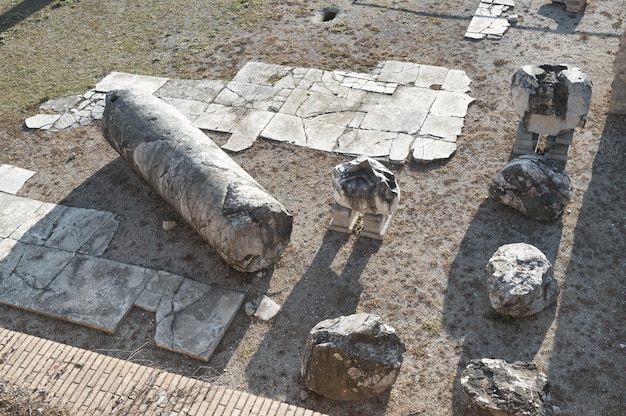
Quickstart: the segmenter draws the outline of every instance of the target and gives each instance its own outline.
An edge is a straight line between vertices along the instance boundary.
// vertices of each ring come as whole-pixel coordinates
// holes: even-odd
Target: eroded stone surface
[[[0,166],[0,192],[12,194],[16,194],[22,187],[35,173],[32,171],[5,164]]]
[[[393,385],[402,365],[405,347],[393,328],[387,325],[376,315],[362,313],[326,320],[317,324],[310,332],[303,357],[302,374],[307,388],[331,399],[347,401],[368,399],[382,393]]]
[[[454,128],[440,129],[441,124],[427,124],[425,132],[420,132],[430,114],[441,117],[459,117],[461,126],[468,106],[474,100],[467,95],[471,81],[464,71],[400,61],[384,61],[367,73],[300,68],[256,62],[248,62],[231,81],[209,81],[173,80],[114,72],[108,75],[73,108],[61,115],[43,115],[26,120],[29,127],[56,130],[87,124],[90,119],[102,119],[105,105],[103,93],[114,89],[131,89],[155,95],[173,105],[198,128],[233,134],[223,148],[233,152],[245,150],[259,137],[324,151],[383,158],[400,163],[409,159],[411,142],[419,136],[430,136],[434,140],[456,141],[460,134],[459,121],[455,120]],[[412,152],[413,158],[419,158],[422,152]],[[433,160],[427,155],[422,161]]]
[[[529,316],[538,313],[555,301],[560,291],[558,283],[554,277],[552,265],[543,253],[534,246],[523,243],[501,245],[489,260],[486,270],[490,301],[494,309],[501,314],[517,317]]]

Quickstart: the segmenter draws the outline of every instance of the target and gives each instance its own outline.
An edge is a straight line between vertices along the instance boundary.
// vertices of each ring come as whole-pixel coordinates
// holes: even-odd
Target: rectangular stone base
[[[389,227],[393,217],[393,215],[380,215],[364,214],[363,221],[363,227],[359,235],[365,237],[379,240],[383,240],[384,236],[386,233]]]
[[[333,217],[329,225],[329,229],[333,231],[341,232],[351,234],[355,226],[359,216],[358,212],[341,206],[336,203],[333,208]]]

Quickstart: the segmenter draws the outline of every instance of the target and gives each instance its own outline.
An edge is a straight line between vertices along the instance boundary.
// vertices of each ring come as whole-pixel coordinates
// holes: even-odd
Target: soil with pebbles
[[[0,125],[1,161],[37,171],[19,195],[51,202],[115,212],[121,225],[104,257],[159,269],[246,293],[247,302],[266,294],[283,307],[275,319],[265,323],[240,312],[209,363],[202,363],[154,347],[154,315],[133,309],[116,334],[112,335],[0,306],[0,326],[146,364],[335,415],[479,415],[460,390],[459,375],[470,359],[483,357],[533,361],[550,379],[553,401],[566,415],[626,415],[625,295],[626,171],[625,118],[607,114],[613,65],[626,12],[622,1],[594,1],[580,14],[567,13],[562,5],[532,0],[517,1],[520,20],[498,41],[467,41],[462,38],[478,1],[272,1],[251,6],[268,8],[267,18],[246,26],[223,27],[212,52],[195,51],[183,67],[156,74],[177,78],[229,79],[249,60],[297,66],[366,71],[381,60],[394,59],[465,70],[471,79],[474,97],[456,154],[445,163],[393,165],[402,194],[399,210],[383,243],[327,231],[333,203],[329,169],[350,158],[259,140],[252,148],[232,157],[295,215],[291,243],[276,266],[260,273],[242,274],[230,269],[105,143],[97,125],[51,134],[22,130],[20,120],[3,120]],[[593,97],[587,126],[577,129],[566,168],[576,192],[562,217],[554,222],[537,222],[488,199],[487,188],[494,175],[509,160],[518,119],[509,96],[510,76],[524,64],[562,63],[581,67],[593,81]],[[366,402],[337,403],[314,394],[301,395],[300,362],[308,331],[320,320],[357,312],[376,313],[395,329],[408,347],[400,375],[392,390]],[[557,303],[532,318],[507,319],[495,313],[488,302],[484,268],[488,259],[500,245],[515,242],[532,243],[550,258],[562,291]],[[163,219],[176,219],[181,225],[168,232],[161,229]],[[335,6],[336,16],[326,22],[321,10]],[[168,42],[175,45],[185,33],[173,32]],[[226,139],[223,135],[208,134],[219,144]]]

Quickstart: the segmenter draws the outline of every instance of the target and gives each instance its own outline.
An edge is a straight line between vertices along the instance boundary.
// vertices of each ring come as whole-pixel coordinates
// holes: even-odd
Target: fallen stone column
[[[102,121],[102,128],[105,138],[112,146],[232,267],[240,271],[253,272],[270,266],[278,260],[289,242],[292,228],[292,217],[285,208],[203,133],[172,106],[151,95],[135,93],[127,90],[114,90],[107,94],[105,110]]]

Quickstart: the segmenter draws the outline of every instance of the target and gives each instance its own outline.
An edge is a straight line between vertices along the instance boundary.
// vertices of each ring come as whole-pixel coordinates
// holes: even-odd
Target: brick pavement
[[[0,328],[0,381],[35,392],[45,393],[46,400],[50,405],[67,410],[74,415],[153,415],[292,416],[325,416],[320,413],[269,399],[215,385],[199,380],[179,375],[160,369],[139,365],[134,363],[2,328]]]

